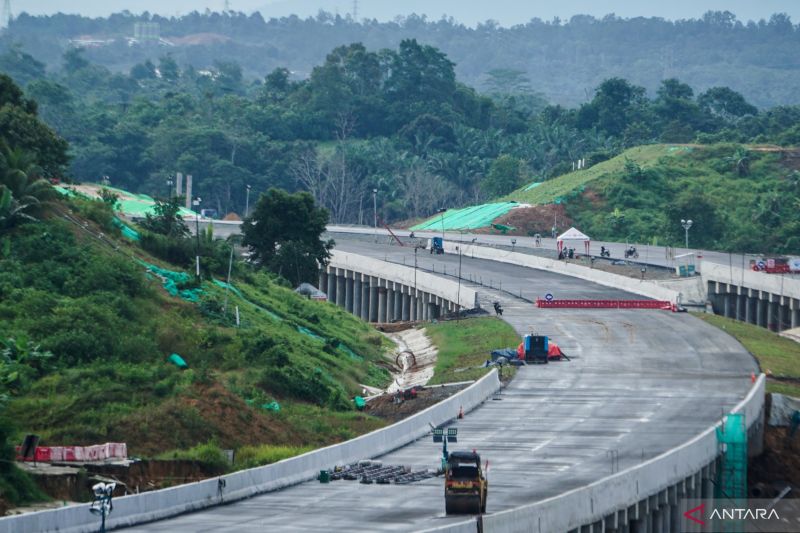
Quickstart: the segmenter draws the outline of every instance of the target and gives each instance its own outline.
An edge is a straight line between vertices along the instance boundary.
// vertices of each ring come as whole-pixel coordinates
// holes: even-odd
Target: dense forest
[[[574,161],[584,158],[589,166],[609,158],[628,147],[656,142],[770,142],[788,145],[800,143],[800,106],[759,110],[739,93],[721,85],[699,93],[687,84],[673,78],[662,81],[652,98],[645,89],[621,78],[609,78],[597,86],[590,101],[572,109],[546,103],[531,88],[531,80],[518,70],[494,69],[490,74],[493,89],[482,94],[457,80],[455,64],[439,49],[406,39],[395,49],[371,50],[358,43],[335,48],[304,80],[296,80],[287,68],[277,68],[260,80],[248,81],[239,63],[218,60],[202,69],[180,65],[170,53],[134,65],[127,73],[118,73],[88,60],[86,50],[70,47],[50,70],[22,47],[12,47],[0,56],[0,68],[25,87],[41,118],[70,143],[70,162],[50,165],[48,172],[76,180],[97,182],[107,175],[112,185],[166,197],[168,178],[176,172],[192,174],[204,207],[215,208],[221,214],[245,211],[247,185],[255,195],[271,187],[308,190],[330,212],[332,222],[366,222],[372,217],[372,192],[376,189],[379,214],[387,222],[425,216],[443,206],[452,207],[491,199],[512,191],[523,183],[545,180],[571,170]]]
[[[600,19],[585,15],[547,21],[534,19],[523,25],[503,28],[491,20],[472,29],[449,19],[431,20],[414,15],[388,22],[353,19],[323,12],[313,18],[286,17],[266,20],[259,14],[197,12],[178,18],[125,12],[95,19],[75,15],[31,16],[23,14],[14,20],[3,39],[4,47],[17,42],[51,68],[58,69],[61,55],[74,39],[90,44],[86,58],[115,72],[128,72],[134,65],[170,52],[182,67],[206,68],[216,60],[239,62],[248,79],[259,79],[279,66],[291,70],[294,79],[305,79],[333,48],[360,41],[369,49],[396,48],[402,40],[412,38],[442,50],[457,65],[456,72],[461,81],[482,91],[492,88],[491,69],[519,70],[529,78],[531,88],[553,103],[572,106],[589,100],[595,87],[608,77],[623,77],[655,94],[661,80],[677,77],[701,92],[713,86],[729,86],[760,108],[800,103],[800,47],[799,30],[785,14],[776,14],[767,20],[740,22],[731,12],[709,12],[700,19],[670,21],[659,18],[620,18],[610,14]],[[160,41],[149,42],[134,39],[134,24],[142,20],[158,23]]]

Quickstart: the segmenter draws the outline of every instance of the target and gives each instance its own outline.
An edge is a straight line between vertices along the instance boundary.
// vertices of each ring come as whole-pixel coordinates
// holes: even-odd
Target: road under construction
[[[489,514],[551,497],[588,484],[652,458],[692,438],[716,422],[746,395],[757,367],[749,353],[731,337],[688,314],[660,310],[574,309],[538,309],[524,295],[552,294],[561,299],[636,299],[640,297],[579,279],[503,263],[454,256],[425,254],[418,257],[418,268],[455,273],[460,266],[463,285],[478,290],[481,307],[490,310],[494,301],[502,302],[503,317],[521,336],[533,331],[555,338],[572,359],[568,362],[523,367],[500,393],[453,424],[459,429],[457,449],[474,450],[490,462],[488,476],[491,489],[486,510]],[[445,514],[442,478],[431,478],[404,485],[362,484],[356,481],[308,482],[241,501],[132,528],[127,531],[283,531],[417,531],[448,525],[463,519]],[[336,236],[338,249],[395,263],[414,265],[414,249],[373,242],[369,237]],[[379,458],[386,464],[410,466],[415,471],[439,466],[442,446],[425,437]],[[469,275],[491,279],[503,290],[471,284]]]

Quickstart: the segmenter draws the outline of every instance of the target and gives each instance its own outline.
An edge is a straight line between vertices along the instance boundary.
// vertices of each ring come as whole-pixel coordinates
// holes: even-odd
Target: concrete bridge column
[[[354,283],[353,276],[355,275],[353,272],[347,271],[345,281],[345,309],[352,314],[354,305],[353,304]]]
[[[743,294],[741,294],[741,288],[739,288],[739,292],[735,296],[735,316],[736,320],[740,320],[740,321],[744,320],[744,310],[745,298]]]
[[[371,277],[369,300],[369,322],[378,322],[378,290],[380,282],[380,279],[375,277]]]
[[[669,506],[669,522],[672,526],[670,530],[679,531],[681,530],[681,517],[679,500],[682,496],[680,489],[681,484],[679,483],[672,486],[667,489]]]
[[[781,303],[776,304],[777,317],[776,318],[776,332],[779,333],[785,329],[785,321],[786,323],[785,314],[786,316],[785,310],[785,306]]]
[[[409,290],[406,286],[402,295],[402,321],[410,321],[410,309],[411,297],[409,293]]]
[[[387,283],[387,298],[386,309],[387,307],[386,316],[386,322],[391,322],[394,318],[394,302],[395,298],[394,283]]]
[[[423,299],[421,295],[417,295],[417,320],[420,321],[424,320],[424,315],[423,317],[424,309],[424,304]]]
[[[795,328],[800,327],[800,300],[792,299],[791,308],[791,328]]]
[[[394,315],[395,320],[402,320],[402,312],[403,290],[403,285],[399,284],[395,284],[394,310]]]
[[[422,305],[422,320],[427,321],[429,320],[429,310],[428,301],[430,297],[428,293],[424,293],[421,301]]]
[[[773,331],[775,330],[776,310],[776,304],[772,300],[772,295],[769,295],[766,304],[767,313],[766,316],[766,326],[769,330]]]
[[[766,310],[767,302],[765,301],[759,297],[756,301],[756,325],[763,327],[767,327],[767,321]]]
[[[329,268],[327,275],[327,293],[328,301],[335,304],[336,302],[336,268]]]
[[[362,287],[361,298],[360,315],[361,319],[368,322],[369,321],[370,281],[370,277],[362,275]]]
[[[753,312],[754,300],[749,294],[745,296],[745,317],[744,319],[747,323],[752,324],[754,323],[754,314]]]
[[[730,293],[727,292],[723,294],[722,300],[723,310],[723,315],[727,318],[731,318],[731,308]]]
[[[411,296],[409,304],[409,308],[410,318],[411,321],[417,321],[418,319],[417,312],[418,308],[417,303],[418,297],[417,290],[413,289],[411,291]]]
[[[361,315],[362,286],[362,275],[358,272],[354,273],[353,288],[353,309],[352,313],[359,318]]]
[[[378,313],[377,322],[382,323],[387,323],[387,289],[384,287],[378,287]]]
[[[342,269],[337,269],[336,288],[336,304],[341,307],[345,307],[346,286],[345,271]]]
[[[328,275],[324,268],[320,269],[319,276],[318,289],[324,292],[327,290],[327,277]]]

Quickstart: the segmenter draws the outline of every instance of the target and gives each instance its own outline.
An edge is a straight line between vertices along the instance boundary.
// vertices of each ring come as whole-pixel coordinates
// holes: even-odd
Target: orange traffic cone
[[[751,383],[755,383],[756,379],[755,373],[751,373]]]
[[[464,406],[460,406],[459,412],[458,415],[458,419],[462,419],[464,418],[463,407]]]

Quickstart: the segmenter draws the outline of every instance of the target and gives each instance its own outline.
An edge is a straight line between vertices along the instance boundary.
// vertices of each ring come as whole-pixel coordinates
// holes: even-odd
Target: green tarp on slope
[[[177,285],[188,283],[192,279],[186,272],[178,272],[164,269],[152,264],[139,260],[139,262],[147,268],[147,270],[155,274],[161,278],[164,289],[172,296],[178,296],[185,300],[195,303],[199,301],[203,291],[201,288],[187,289],[180,290]]]
[[[490,226],[494,220],[504,215],[517,206],[518,202],[498,202],[457,209],[451,209],[442,214],[437,214],[426,221],[411,228],[413,230],[459,230],[476,229]]]

